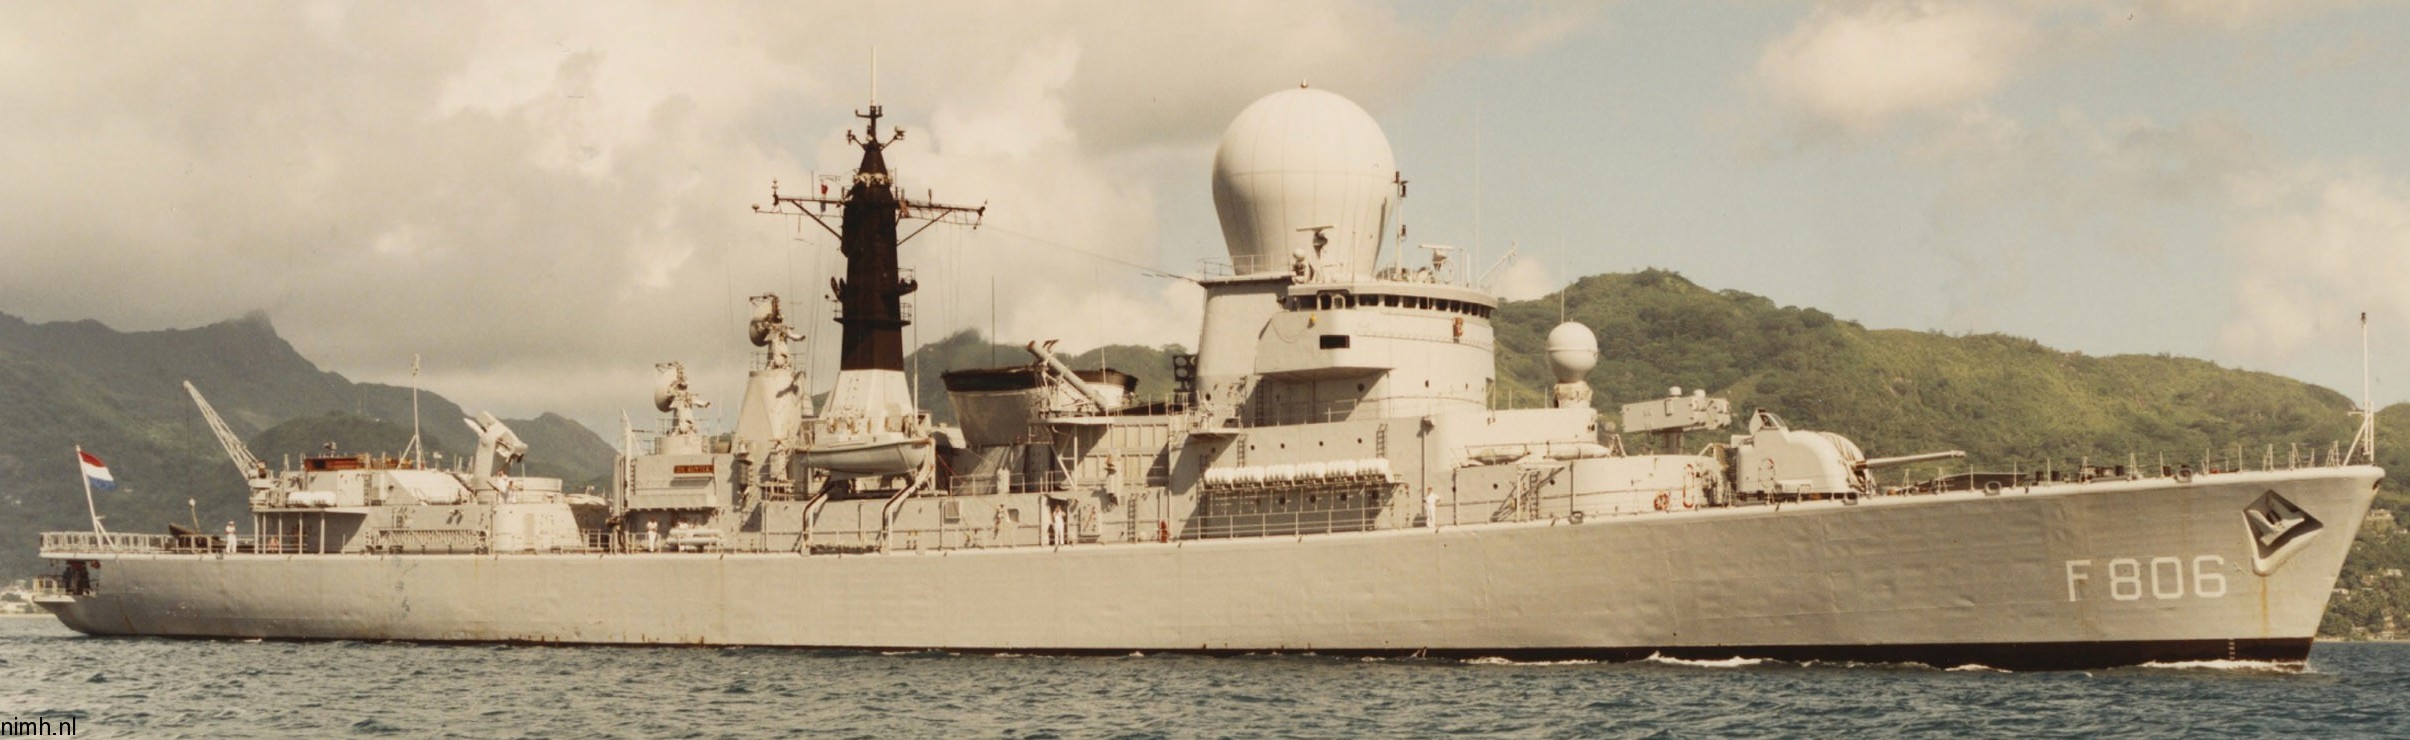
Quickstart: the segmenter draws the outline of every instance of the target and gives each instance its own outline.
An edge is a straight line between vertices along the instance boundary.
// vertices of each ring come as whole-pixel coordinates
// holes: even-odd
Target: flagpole
[[[88,510],[95,535],[105,544],[106,534],[97,511],[91,487],[91,479],[83,470],[83,460],[84,454],[79,445],[75,448],[78,465],[78,477],[82,482],[86,496]]]

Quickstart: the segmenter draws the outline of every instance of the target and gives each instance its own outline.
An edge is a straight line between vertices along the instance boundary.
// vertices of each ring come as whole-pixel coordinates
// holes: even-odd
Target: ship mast
[[[2369,364],[2368,315],[2364,310],[2359,317],[2362,343],[2363,365],[2363,391],[2356,414],[2361,422],[2343,462],[2349,464],[2364,457],[2371,465],[2376,464],[2375,455],[2376,410],[2372,401]]]
[[[917,290],[917,281],[898,268],[897,247],[938,222],[956,223],[978,228],[986,206],[961,206],[907,198],[894,186],[882,154],[886,147],[904,138],[905,133],[899,126],[883,141],[878,127],[883,108],[874,102],[854,115],[868,121],[860,137],[848,130],[847,141],[862,148],[863,155],[850,186],[841,196],[831,197],[825,184],[817,195],[783,196],[774,180],[769,210],[754,206],[757,212],[807,216],[838,238],[846,264],[845,275],[830,282],[840,306],[841,344],[840,370],[903,370],[903,328],[912,322],[903,305],[903,297]],[[840,223],[833,227],[823,214],[831,205],[840,208]],[[912,218],[926,222],[899,235],[899,223]]]

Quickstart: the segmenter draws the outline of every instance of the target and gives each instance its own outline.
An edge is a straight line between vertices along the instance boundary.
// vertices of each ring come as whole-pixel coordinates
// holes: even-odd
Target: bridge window
[[[1320,348],[1325,350],[1351,348],[1351,337],[1347,335],[1321,335],[1320,340]]]

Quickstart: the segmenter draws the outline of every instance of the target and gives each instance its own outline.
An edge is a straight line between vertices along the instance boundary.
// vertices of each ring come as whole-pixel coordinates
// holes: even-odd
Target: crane
[[[270,484],[268,468],[252,454],[244,443],[226,424],[193,384],[188,380],[183,382],[184,389],[188,391],[223,448],[240,473],[254,489],[265,488]]]

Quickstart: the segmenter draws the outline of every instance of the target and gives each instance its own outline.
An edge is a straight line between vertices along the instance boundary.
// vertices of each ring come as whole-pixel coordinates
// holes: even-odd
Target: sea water
[[[1040,657],[727,648],[466,646],[390,643],[212,641],[83,637],[45,619],[0,618],[0,720],[72,722],[79,736],[456,736],[1137,737],[1482,735],[1616,737],[2125,736],[2410,737],[2410,643],[2321,643],[2305,668],[2247,663],[2206,663],[2081,672],[2009,673],[1972,666],[1804,664],[1752,660],[1523,663],[1495,660],[1362,659],[1292,655],[1224,658],[1134,654],[1117,657]]]

